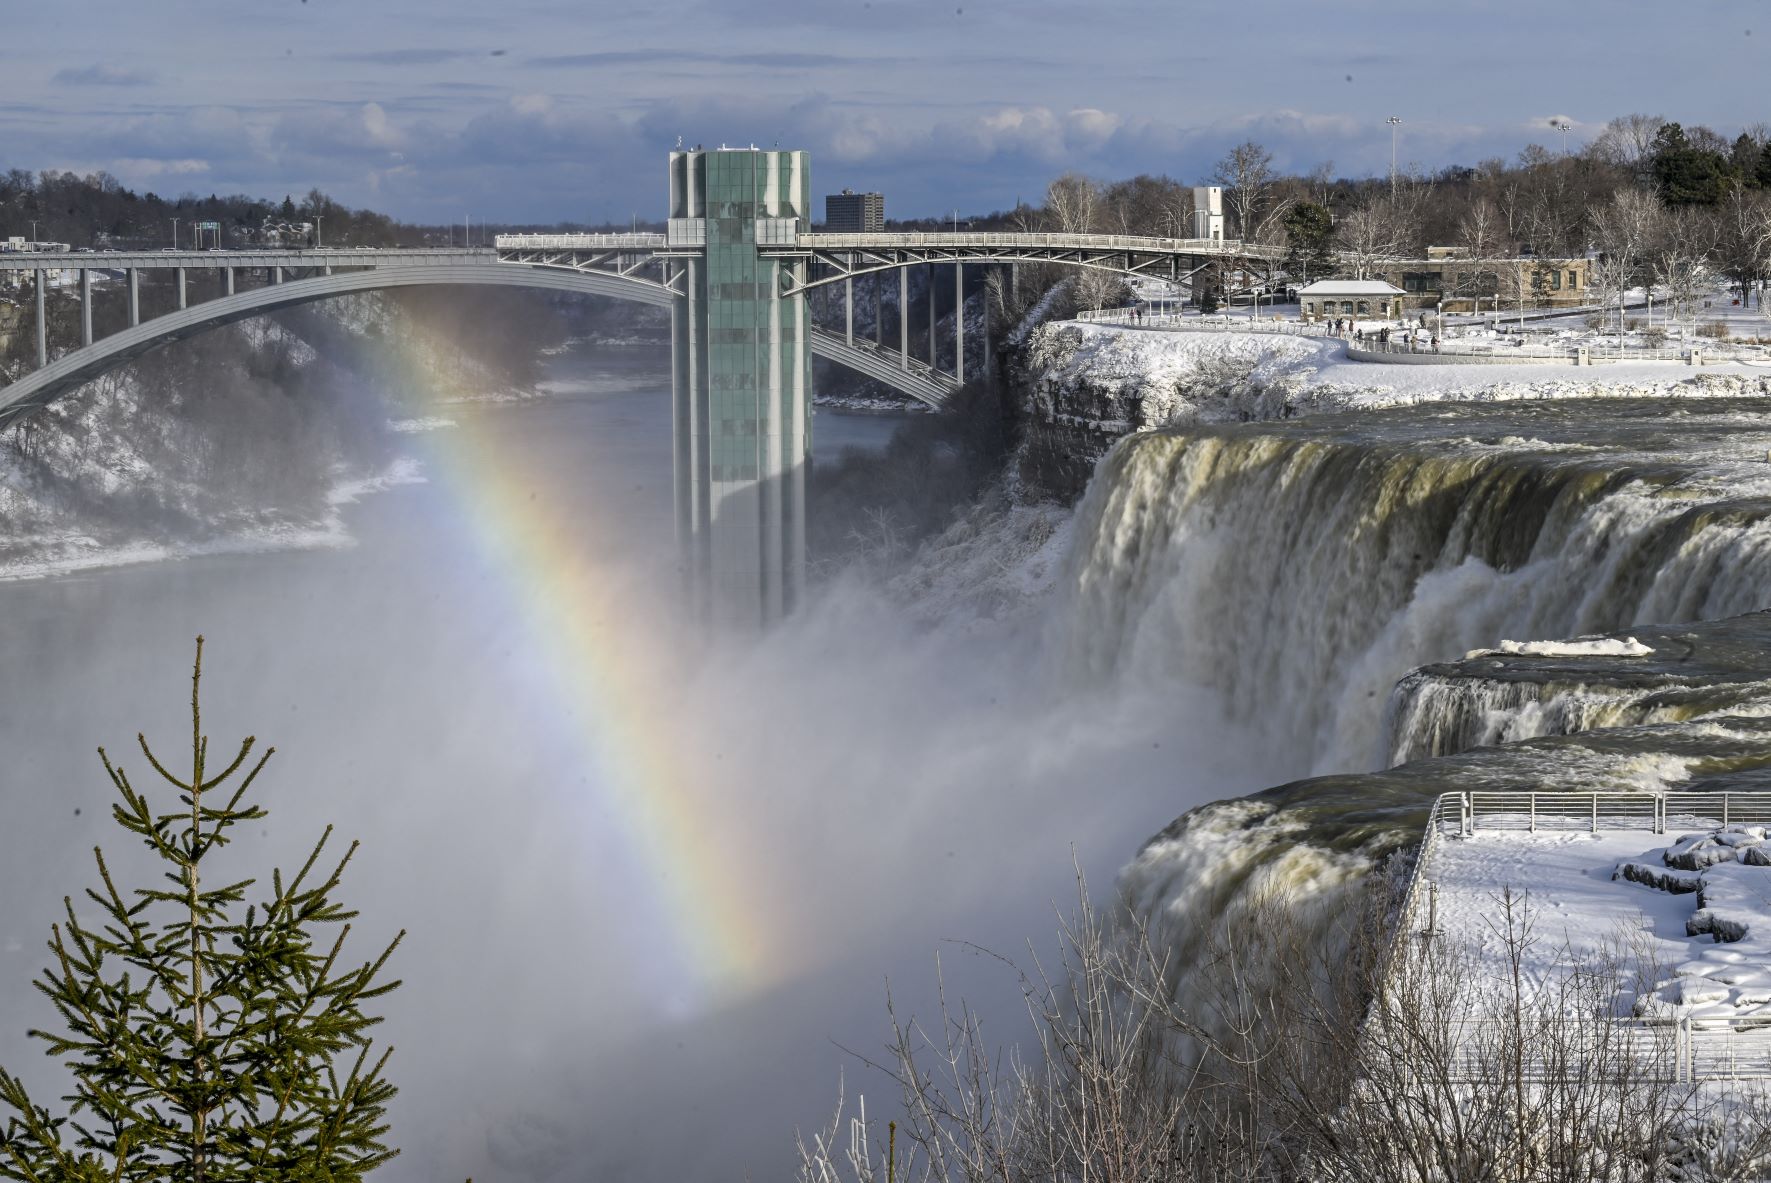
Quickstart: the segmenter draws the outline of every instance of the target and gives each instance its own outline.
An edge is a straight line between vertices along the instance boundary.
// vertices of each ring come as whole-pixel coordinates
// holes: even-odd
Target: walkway
[[[1622,1021],[1641,1028],[1641,1053],[1664,1058],[1669,1080],[1771,1079],[1771,1037],[1765,1000],[1771,991],[1771,867],[1751,862],[1771,820],[1771,794],[1625,793],[1470,793],[1442,795],[1433,808],[1403,904],[1399,931],[1405,940],[1440,939],[1470,957],[1483,977],[1506,973],[1501,896],[1508,889],[1522,899],[1533,931],[1525,969],[1528,988],[1554,991],[1572,964],[1591,966],[1621,957],[1626,979],[1641,969],[1654,979],[1635,1005],[1645,1018]]]

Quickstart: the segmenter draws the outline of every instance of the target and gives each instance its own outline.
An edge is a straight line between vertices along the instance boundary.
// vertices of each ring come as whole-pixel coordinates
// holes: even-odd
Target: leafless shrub
[[[1259,899],[1193,948],[1186,997],[1176,996],[1179,968],[1129,917],[1104,918],[1086,899],[1062,929],[1059,963],[1020,973],[1034,1034],[1024,1050],[1004,1052],[986,1043],[976,1014],[941,994],[937,1022],[926,1027],[888,1007],[891,1034],[884,1056],[864,1059],[892,1079],[900,1096],[893,1183],[1166,1183],[1325,1180],[1367,1183],[1610,1183],[1759,1178],[1771,1162],[1771,1102],[1756,1092],[1718,1098],[1673,1077],[1670,1027],[1643,1026],[1617,1014],[1643,952],[1618,946],[1597,957],[1547,951],[1567,971],[1556,981],[1531,983],[1528,966],[1544,962],[1528,906],[1510,893],[1495,901],[1492,950],[1484,963],[1433,934],[1393,933],[1396,898],[1386,885],[1326,922],[1297,899]],[[843,1147],[840,1105],[832,1126],[801,1146],[800,1183],[873,1183],[888,1177],[880,1126],[852,1122]]]

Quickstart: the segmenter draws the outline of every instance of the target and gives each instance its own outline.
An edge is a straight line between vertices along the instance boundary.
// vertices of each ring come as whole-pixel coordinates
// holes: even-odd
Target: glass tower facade
[[[703,614],[725,623],[767,623],[788,611],[801,592],[804,574],[804,483],[809,444],[811,378],[806,299],[778,294],[804,262],[759,255],[761,245],[791,245],[810,219],[809,155],[803,151],[723,150],[673,151],[670,160],[670,242],[685,249],[686,288],[673,313],[676,473],[679,534],[685,549],[691,593]]]

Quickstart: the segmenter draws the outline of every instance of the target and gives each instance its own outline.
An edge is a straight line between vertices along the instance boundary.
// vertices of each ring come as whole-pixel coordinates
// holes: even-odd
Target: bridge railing
[[[1269,248],[1246,245],[1239,240],[1213,239],[1181,239],[1125,235],[1031,232],[959,232],[890,232],[844,233],[814,232],[799,235],[798,245],[815,249],[966,248],[1004,248],[1079,249],[1161,254],[1225,254],[1260,253]]]
[[[500,234],[495,236],[494,243],[497,249],[618,249],[622,248],[653,249],[667,245],[667,235],[641,232],[637,233],[591,234]]]

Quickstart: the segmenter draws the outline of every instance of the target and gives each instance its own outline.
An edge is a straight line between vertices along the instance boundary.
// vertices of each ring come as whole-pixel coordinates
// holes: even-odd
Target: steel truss
[[[765,251],[767,257],[795,257],[809,262],[805,280],[789,283],[780,294],[789,296],[884,272],[922,265],[1048,263],[1102,271],[1125,276],[1182,280],[1210,267],[1236,268],[1267,260],[1264,252],[1180,252],[1009,245],[955,247],[931,246],[857,249],[824,248]]]
[[[500,249],[500,262],[560,268],[577,271],[602,273],[667,292],[676,296],[686,295],[686,266],[679,265],[681,260],[700,257],[700,251],[670,251],[648,246],[635,247],[550,249],[546,248]]]

